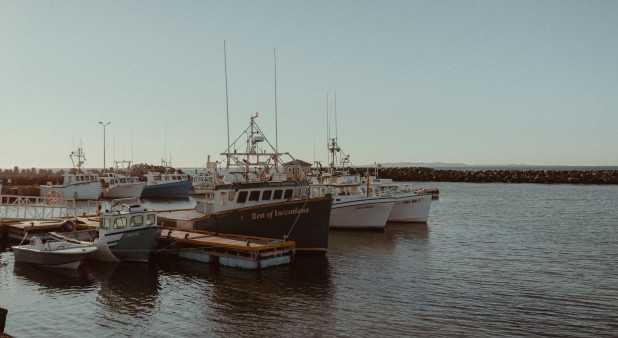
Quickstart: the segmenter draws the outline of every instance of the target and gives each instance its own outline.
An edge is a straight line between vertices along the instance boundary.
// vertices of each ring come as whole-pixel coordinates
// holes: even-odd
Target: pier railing
[[[6,195],[0,195],[0,219],[48,219],[72,217],[76,217],[76,200],[58,197],[53,198],[34,196]]]

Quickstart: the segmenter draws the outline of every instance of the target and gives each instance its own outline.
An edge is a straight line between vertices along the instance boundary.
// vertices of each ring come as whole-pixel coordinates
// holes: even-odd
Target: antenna
[[[228,149],[230,148],[230,144],[229,119],[229,112],[228,93],[228,89],[227,68],[227,63],[226,48],[226,44],[224,39],[224,54],[225,74],[225,78],[226,98],[226,106],[227,126],[227,141]],[[228,168],[230,164],[229,157],[227,159],[227,166]]]

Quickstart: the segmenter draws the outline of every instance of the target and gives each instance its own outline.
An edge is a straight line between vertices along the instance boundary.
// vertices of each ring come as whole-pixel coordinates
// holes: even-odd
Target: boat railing
[[[58,196],[50,196],[46,197],[34,196],[8,195],[0,195],[0,218],[7,219],[41,219],[70,218],[76,216],[76,200],[65,198]]]

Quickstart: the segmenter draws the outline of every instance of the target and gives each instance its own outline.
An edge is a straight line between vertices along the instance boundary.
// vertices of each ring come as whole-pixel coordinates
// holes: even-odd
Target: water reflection
[[[303,327],[310,323],[323,322],[323,319],[332,317],[334,287],[331,278],[331,268],[327,257],[323,255],[297,255],[292,265],[266,269],[259,271],[251,271],[224,267],[220,267],[218,276],[209,292],[214,304],[212,311],[215,324],[213,329],[220,333],[228,333],[244,335],[248,332],[260,336],[285,334],[291,332],[304,332]],[[320,332],[317,328],[306,332]],[[312,314],[312,309],[320,309]],[[303,315],[299,316],[299,310]]]
[[[429,239],[429,228],[427,224],[416,224],[395,223],[391,224],[387,224],[383,231],[373,231],[333,229],[329,231],[329,253],[333,251],[338,252],[346,252],[350,254],[371,255],[378,253],[382,253],[386,254],[398,250],[397,244],[402,243],[403,245],[426,244]]]
[[[297,255],[291,265],[269,268],[257,271],[226,267],[215,264],[198,263],[169,257],[157,257],[155,261],[164,279],[168,276],[183,276],[184,282],[174,287],[175,299],[168,299],[164,301],[168,307],[185,308],[189,303],[194,310],[192,320],[202,321],[210,333],[235,336],[251,334],[259,336],[280,335],[294,331],[294,327],[302,326],[309,322],[318,322],[322,316],[328,316],[333,302],[334,287],[332,283],[331,268],[328,257],[321,255]],[[318,314],[309,310],[302,316],[296,316],[299,308],[320,309]],[[167,293],[163,298],[169,297]]]
[[[89,270],[91,276],[101,278],[101,283],[97,301],[104,309],[116,314],[125,314],[140,317],[155,307],[159,289],[157,269],[147,264],[125,263],[118,264],[102,264],[102,266],[107,265],[109,270],[100,267]],[[113,269],[109,267],[113,265]]]
[[[48,291],[61,290],[65,293],[67,289],[82,289],[89,286],[93,286],[95,284],[86,274],[83,269],[70,269],[48,268],[38,266],[22,262],[14,262],[13,272],[15,276],[35,283],[42,287],[42,291]]]

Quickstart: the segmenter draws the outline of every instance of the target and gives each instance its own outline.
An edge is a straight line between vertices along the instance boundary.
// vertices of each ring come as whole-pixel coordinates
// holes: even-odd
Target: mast
[[[274,52],[274,85],[275,113],[275,156],[278,156],[278,127],[277,122],[278,124],[277,111],[277,87],[276,56],[276,48],[273,48]],[[275,160],[275,172],[278,173],[278,160]]]
[[[229,121],[229,112],[228,93],[228,89],[227,68],[227,63],[226,48],[226,44],[224,39],[224,55],[225,73],[225,77],[226,99],[226,105],[227,127],[227,139],[228,151],[230,147],[230,142]],[[228,168],[230,164],[229,157],[227,157],[227,166]]]

